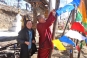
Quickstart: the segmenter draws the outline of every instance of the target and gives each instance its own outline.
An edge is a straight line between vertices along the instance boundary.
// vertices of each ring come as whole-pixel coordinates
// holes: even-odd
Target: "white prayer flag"
[[[85,37],[81,34],[79,32],[72,30],[70,30],[64,35],[69,37],[72,38],[77,39],[81,41],[81,40],[85,40],[87,38]]]

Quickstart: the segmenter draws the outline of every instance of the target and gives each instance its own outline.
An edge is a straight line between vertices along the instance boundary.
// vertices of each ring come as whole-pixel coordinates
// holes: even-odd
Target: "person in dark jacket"
[[[19,42],[21,47],[20,54],[20,58],[31,58],[31,54],[32,55],[36,52],[37,48],[36,50],[35,39],[35,33],[33,29],[32,28],[32,22],[29,20],[28,19],[25,23],[25,27],[20,31],[18,36],[17,39],[18,43]],[[32,51],[32,49],[33,49],[33,50]]]

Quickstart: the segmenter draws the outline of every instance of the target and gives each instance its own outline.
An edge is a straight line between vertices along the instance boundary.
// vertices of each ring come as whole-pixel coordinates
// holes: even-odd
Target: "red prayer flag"
[[[71,28],[72,30],[76,30],[80,32],[83,32],[84,34],[85,31],[83,26],[78,22],[73,22]]]

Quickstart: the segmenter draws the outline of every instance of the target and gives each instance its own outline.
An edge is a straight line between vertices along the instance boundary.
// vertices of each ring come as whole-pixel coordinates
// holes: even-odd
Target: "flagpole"
[[[75,16],[76,6],[74,4],[75,9],[74,7],[74,10],[72,10],[72,18],[71,25],[75,20]],[[70,58],[73,58],[73,46],[71,46],[72,53],[70,53]],[[72,40],[73,40],[73,39],[72,38]]]
[[[72,10],[67,21],[63,32],[62,35],[63,36],[65,32],[67,26],[72,13]]]
[[[80,58],[80,55],[82,47],[82,40],[80,43],[80,49],[78,53],[78,58]]]
[[[70,45],[70,58],[73,58],[73,47],[74,46]]]
[[[58,16],[56,14],[56,19],[53,26],[53,32],[52,36],[53,38],[51,39],[55,39],[55,33],[57,25]],[[55,10],[57,10],[59,8],[60,0],[56,0]]]
[[[55,34],[57,23],[57,16],[56,14],[56,19],[53,25],[53,31],[51,30],[53,32],[52,37],[52,39],[55,39]],[[60,0],[56,0],[55,9],[56,10],[59,8]],[[51,2],[52,4],[52,0],[49,0],[49,4],[50,6],[49,8],[51,11],[52,7],[51,9],[52,6]],[[51,50],[49,57],[50,58],[51,58],[52,51]]]

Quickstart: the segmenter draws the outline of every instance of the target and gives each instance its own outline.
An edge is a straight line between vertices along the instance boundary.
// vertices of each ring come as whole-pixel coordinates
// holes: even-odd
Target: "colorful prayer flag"
[[[62,41],[61,43],[59,39],[56,39],[52,41],[53,43],[57,48],[57,49],[61,50],[65,50],[67,49],[63,46]]]
[[[83,23],[87,23],[87,20],[86,9],[85,5],[84,0],[81,0],[80,4],[77,10],[78,13],[77,12],[77,16],[79,14],[79,16],[78,16],[76,17],[76,21],[80,20],[79,21],[81,20]],[[77,17],[78,17],[80,18],[78,19]]]
[[[82,24],[84,27],[85,31],[87,31],[87,23],[82,22]]]
[[[82,14],[78,11],[77,10],[78,13],[76,15],[76,21],[81,22],[82,22]]]
[[[71,3],[70,5],[67,5],[61,8],[56,11],[56,12],[59,17],[62,13],[69,12],[74,9],[74,7]]]
[[[72,30],[70,30],[64,35],[71,38],[77,39],[81,41],[81,40],[85,40],[87,38],[85,37],[81,34],[79,32]]]
[[[77,22],[73,22],[71,28],[71,30],[75,30],[81,32],[85,33],[83,32],[85,32],[84,28],[81,23]]]
[[[63,42],[67,43],[73,46],[75,46],[75,43],[69,38],[65,36],[63,36],[58,39],[62,42]]]
[[[80,0],[74,0],[70,3],[73,4],[74,4],[78,7],[80,3]]]
[[[73,0],[72,2],[59,9],[56,11],[56,12],[59,17],[62,13],[69,12],[70,12],[75,8],[74,5],[78,7],[80,3],[80,0]]]

